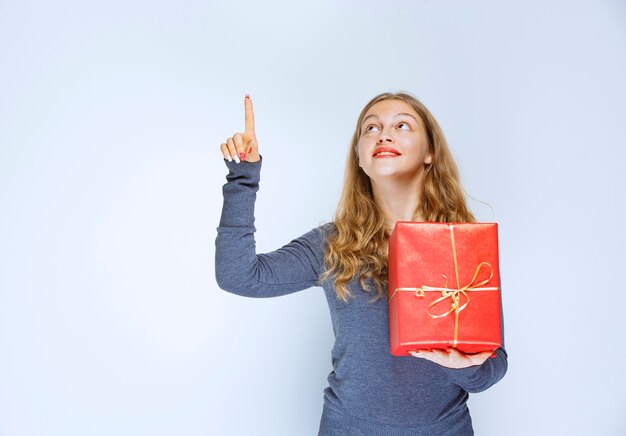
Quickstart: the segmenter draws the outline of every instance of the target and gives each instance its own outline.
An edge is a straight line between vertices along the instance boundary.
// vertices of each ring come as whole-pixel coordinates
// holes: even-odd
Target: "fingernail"
[[[244,152],[240,152],[239,155],[239,156],[242,161],[246,159],[246,156]]]
[[[234,155],[233,158],[234,159],[236,163],[240,163],[239,157],[236,155]]]
[[[226,159],[230,162],[232,162],[232,159],[229,154],[228,156],[227,154]]]
[[[252,146],[248,149],[248,153],[251,153],[252,151]]]
[[[250,95],[249,94],[245,94],[245,98],[250,98]]]

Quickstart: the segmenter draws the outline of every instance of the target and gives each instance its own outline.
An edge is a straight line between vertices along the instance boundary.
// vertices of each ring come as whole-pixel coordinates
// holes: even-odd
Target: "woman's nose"
[[[390,142],[392,142],[393,141],[392,137],[388,134],[384,132],[381,132],[381,133],[379,136],[377,143]]]

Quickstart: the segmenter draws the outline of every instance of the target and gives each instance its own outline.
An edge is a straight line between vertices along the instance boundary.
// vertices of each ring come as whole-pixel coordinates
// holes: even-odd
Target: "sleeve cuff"
[[[241,161],[239,164],[235,161],[229,161],[226,159],[224,159],[224,162],[227,167],[232,173],[239,174],[250,172],[254,172],[260,170],[263,160],[262,155],[259,155],[260,159],[259,161],[255,162]]]

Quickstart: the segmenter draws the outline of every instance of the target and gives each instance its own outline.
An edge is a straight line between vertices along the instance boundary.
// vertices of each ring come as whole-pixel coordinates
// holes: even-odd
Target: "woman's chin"
[[[371,180],[384,182],[387,181],[387,182],[395,179],[400,180],[406,180],[407,178],[411,178],[417,175],[417,171],[413,171],[413,172],[397,168],[385,167],[387,168],[378,168],[374,171],[370,171],[368,174]]]

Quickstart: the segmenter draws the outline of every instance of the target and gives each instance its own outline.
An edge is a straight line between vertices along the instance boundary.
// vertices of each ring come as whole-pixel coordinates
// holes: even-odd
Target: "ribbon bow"
[[[492,288],[479,288],[483,285],[487,284],[493,277],[493,267],[487,262],[481,262],[477,267],[470,282],[466,285],[457,289],[447,287],[447,277],[443,275],[445,282],[444,287],[433,287],[425,285],[416,289],[416,296],[424,296],[424,291],[442,291],[442,296],[430,303],[427,312],[432,318],[439,318],[444,317],[452,313],[458,313],[466,308],[470,301],[469,295],[465,291],[472,290],[492,290]],[[447,312],[442,313],[438,315],[431,313],[430,309],[447,299],[451,299],[450,308]],[[483,266],[489,267],[489,277],[477,283],[475,283]],[[464,304],[460,305],[461,295],[465,298]]]

